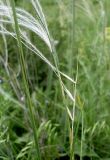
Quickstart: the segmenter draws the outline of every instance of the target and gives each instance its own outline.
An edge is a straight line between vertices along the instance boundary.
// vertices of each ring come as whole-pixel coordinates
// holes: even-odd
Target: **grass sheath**
[[[16,36],[17,36],[16,38],[17,40],[19,52],[19,60],[21,67],[23,80],[24,86],[24,91],[25,93],[27,106],[29,107],[29,113],[32,126],[34,137],[35,144],[36,148],[37,154],[36,160],[41,160],[40,150],[39,147],[37,135],[36,125],[35,118],[33,112],[33,105],[31,99],[29,90],[28,85],[27,76],[25,64],[23,49],[21,40],[20,35],[20,31],[17,19],[16,11],[15,7],[15,3],[14,0],[11,0],[11,4],[13,15],[15,27]]]

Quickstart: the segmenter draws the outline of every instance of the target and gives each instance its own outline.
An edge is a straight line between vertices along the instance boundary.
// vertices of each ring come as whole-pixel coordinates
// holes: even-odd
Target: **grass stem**
[[[35,146],[36,144],[37,155],[36,160],[41,160],[40,150],[39,147],[37,135],[36,128],[36,124],[34,115],[33,110],[33,106],[30,95],[29,90],[27,76],[25,63],[23,49],[21,40],[20,35],[20,31],[17,19],[16,11],[15,7],[15,3],[14,0],[11,0],[11,4],[13,15],[15,26],[15,30],[17,38],[17,42],[19,51],[19,59],[21,67],[23,79],[24,89],[25,94],[26,98],[27,105],[29,108],[29,113],[32,126],[34,136]]]

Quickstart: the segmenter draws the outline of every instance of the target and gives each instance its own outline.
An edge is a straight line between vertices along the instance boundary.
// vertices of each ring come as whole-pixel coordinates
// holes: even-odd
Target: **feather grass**
[[[68,90],[66,86],[64,88],[63,86],[65,85],[62,85],[63,83],[61,79],[61,76],[65,77],[68,80],[72,83],[74,84],[76,83],[74,79],[64,73],[59,70],[58,66],[58,62],[57,54],[53,51],[51,51],[55,49],[54,48],[52,42],[50,39],[50,37],[49,33],[47,29],[47,24],[44,29],[44,26],[45,22],[44,17],[42,21],[43,25],[43,26],[31,15],[26,11],[22,9],[17,8],[16,11],[17,18],[18,20],[18,24],[20,28],[20,35],[21,41],[25,46],[41,58],[44,62],[48,64],[55,74],[59,77],[60,77],[61,84],[62,88],[67,95],[71,100],[71,97],[73,97],[69,90]],[[42,39],[44,40],[44,41],[48,46],[50,50],[50,52],[53,52],[52,54],[53,58],[54,58],[55,66],[44,56],[38,48],[33,44],[32,43],[24,30],[26,28],[27,28],[31,31],[35,33],[37,35]],[[2,18],[0,20],[0,26],[1,28],[0,33],[5,33],[3,34],[9,35],[16,39],[17,39],[17,36],[15,32],[16,31],[12,32],[8,31],[1,23],[11,25],[13,26],[14,23],[11,14],[11,8],[8,6],[4,5],[0,5],[0,13]],[[41,20],[41,12],[39,16]],[[23,29],[20,27],[24,27],[24,29]],[[32,3],[34,4],[33,1]],[[5,20],[6,19],[8,20]]]
[[[0,16],[1,14],[0,21],[0,33],[2,34],[11,36],[16,39],[18,44],[20,61],[24,85],[24,89],[28,107],[29,105],[30,117],[31,119],[34,136],[36,147],[38,154],[37,159],[40,160],[41,158],[40,151],[38,143],[38,141],[36,133],[36,126],[33,111],[33,105],[30,96],[28,84],[27,80],[27,76],[25,63],[23,49],[23,45],[34,53],[42,59],[52,70],[56,75],[58,78],[60,85],[62,93],[62,99],[64,104],[66,108],[67,113],[73,123],[74,123],[75,103],[75,97],[76,93],[75,92],[74,97],[72,94],[63,82],[62,77],[64,77],[70,82],[74,85],[74,83],[76,87],[76,81],[72,78],[59,70],[59,63],[56,51],[54,45],[53,41],[49,33],[44,14],[38,0],[31,0],[31,2],[36,11],[36,15],[38,19],[35,18],[29,13],[23,9],[19,8],[15,8],[15,5],[13,0],[11,2],[11,7],[8,3],[8,5],[1,3],[0,6]],[[43,40],[48,47],[53,58],[54,62],[54,64],[52,64],[36,46],[36,44],[33,44],[30,39],[25,30],[27,30],[27,29],[32,32]],[[66,98],[67,95],[74,105],[73,110],[73,115],[72,115],[67,103]],[[71,149],[72,160],[73,160],[73,137],[72,139],[71,144]],[[7,29],[6,25],[11,27],[11,31]],[[72,138],[73,136],[73,128],[72,130]]]

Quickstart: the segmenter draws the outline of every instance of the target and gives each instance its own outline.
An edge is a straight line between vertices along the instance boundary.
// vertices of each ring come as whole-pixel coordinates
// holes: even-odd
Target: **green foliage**
[[[75,8],[71,5],[74,1],[60,0],[41,0],[40,2],[43,9],[36,8],[39,10],[36,10],[34,2],[38,0],[24,1],[15,0],[16,4],[20,8],[25,9],[31,16],[24,14],[23,10],[16,10],[17,18],[15,15],[15,21],[18,20],[18,27],[14,28],[14,24],[11,16],[7,14],[2,16],[2,14],[5,14],[5,8],[1,5],[6,4],[4,0],[0,2],[0,12],[1,16],[0,29],[0,159],[7,160],[36,160],[36,155],[35,142],[33,138],[32,120],[34,116],[35,127],[34,125],[34,134],[38,139],[38,146],[42,160],[54,160],[69,155],[72,160],[83,160],[87,158],[91,160],[110,160],[110,121],[109,117],[110,93],[109,89],[110,83],[110,78],[109,74],[110,70],[109,60],[110,62],[109,49],[110,38],[109,35],[110,28],[109,15],[109,8],[110,4],[109,0],[79,0],[75,1]],[[31,102],[32,114],[30,119],[29,101],[26,102],[29,97]],[[19,48],[23,55],[20,63],[19,59],[19,53],[18,48]],[[8,30],[14,37],[6,34],[4,28]],[[10,24],[2,20],[10,20]],[[17,29],[21,31],[16,34]],[[44,15],[46,16],[47,24],[45,20]],[[71,14],[75,12],[75,17]],[[26,72],[26,77],[22,78]],[[36,32],[38,28],[40,32]],[[15,38],[18,42],[18,47]],[[77,79],[77,83],[74,83]]]

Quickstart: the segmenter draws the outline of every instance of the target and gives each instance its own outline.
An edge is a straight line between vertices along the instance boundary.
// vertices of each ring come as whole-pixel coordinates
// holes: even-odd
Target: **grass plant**
[[[82,160],[88,159],[93,160],[105,160],[110,159],[110,154],[109,150],[110,146],[110,140],[109,136],[110,132],[109,107],[109,90],[110,78],[109,74],[110,68],[109,62],[110,58],[109,53],[109,44],[110,40],[109,25],[109,8],[110,4],[109,0],[87,0],[72,0],[68,1],[54,0],[32,0],[28,1],[10,0],[0,0],[0,159],[6,160],[57,160],[59,159]]]
[[[41,156],[39,147],[37,133],[36,128],[36,124],[33,112],[33,107],[30,95],[29,90],[27,79],[27,76],[25,63],[23,49],[21,40],[20,36],[20,32],[17,18],[16,13],[15,4],[14,0],[11,0],[12,11],[13,13],[14,23],[16,36],[18,45],[19,53],[20,60],[19,60],[22,72],[23,81],[24,89],[25,93],[26,103],[29,108],[29,113],[32,125],[33,132],[34,136],[34,139],[36,147],[36,153],[37,151],[36,158],[37,160],[41,160]]]

